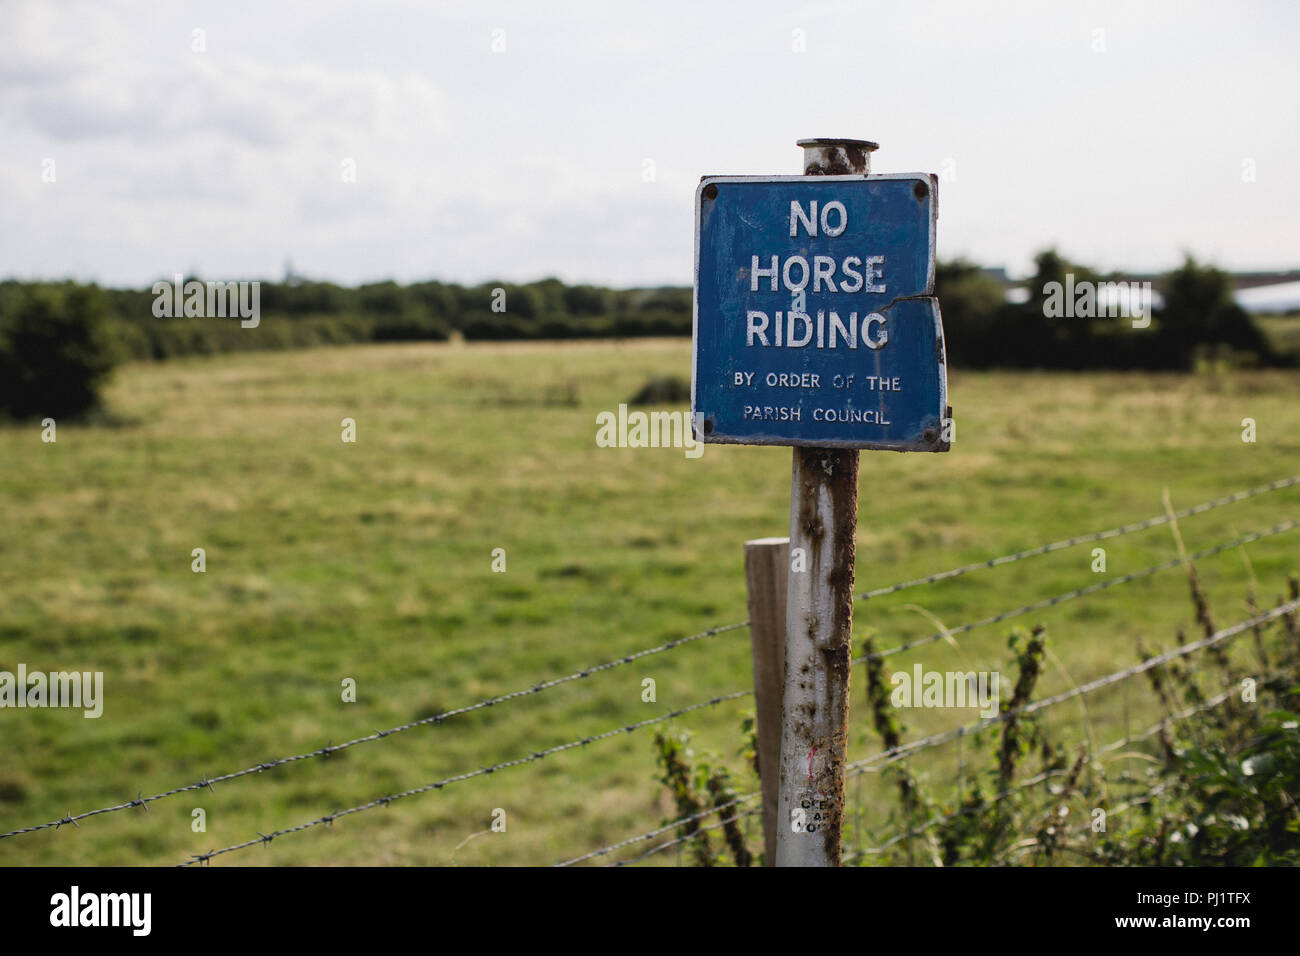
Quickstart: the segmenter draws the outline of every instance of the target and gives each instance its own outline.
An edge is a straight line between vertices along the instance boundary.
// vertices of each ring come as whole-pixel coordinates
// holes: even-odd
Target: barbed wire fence
[[[0,833],[0,839],[49,828],[58,828],[97,815],[144,807],[149,803],[187,792],[205,789],[212,790],[212,785],[271,770],[292,763],[329,756],[352,747],[372,742],[419,727],[440,724],[449,719],[509,701],[526,697],[630,663],[634,661],[700,640],[746,627],[747,622],[713,628],[627,655],[616,660],[591,666],[562,677],[541,682],[527,689],[504,694],[384,730],[380,730],[336,745],[332,743],[313,751],[273,759],[239,770],[218,775],[211,778],[204,776],[198,781],[145,797],[138,794],[137,799],[75,814],[70,813],[59,819]]]
[[[1086,760],[1096,760],[1136,743],[1147,740],[1179,722],[1221,706],[1232,697],[1237,690],[1230,688],[1198,704],[1165,716],[1139,733],[1127,735],[1094,750],[1085,750]],[[845,855],[844,861],[848,862],[866,856],[879,854],[906,840],[923,834],[933,828],[978,811],[981,807],[958,807],[950,812],[936,815],[922,825],[898,833],[880,845],[861,849]],[[1069,769],[1050,769],[1033,775],[993,796],[992,801],[997,802],[1056,778],[1069,775]],[[1271,685],[1281,680],[1295,678],[1294,668],[1265,675],[1258,681],[1261,686]],[[857,775],[868,772],[867,768],[857,768],[850,773]],[[1155,792],[1153,787],[1147,794]]]
[[[934,748],[977,733],[1014,717],[1023,716],[1065,703],[1076,698],[1164,665],[1173,660],[1222,643],[1254,628],[1300,610],[1300,599],[1294,599],[1271,610],[1223,629],[1208,637],[1153,657],[1133,666],[1116,671],[1061,693],[991,717],[919,739],[846,764],[845,779],[874,772],[923,750]],[[753,792],[639,835],[556,864],[560,866],[568,866],[587,861],[652,838],[684,825],[760,797],[760,792]],[[1169,724],[1220,705],[1232,695],[1229,690],[1198,705],[1162,719],[1142,734],[1127,737],[1098,749],[1098,757],[1135,741],[1148,738]],[[1047,773],[1030,778],[998,795],[995,800],[1046,780],[1053,774]],[[921,832],[958,815],[953,814],[941,819],[935,819],[915,832]],[[660,846],[664,849],[692,838],[693,834],[687,834]],[[1263,680],[1275,680],[1282,675],[1273,673]],[[909,834],[900,834],[892,842],[899,842]]]
[[[419,728],[440,725],[459,716],[536,695],[654,655],[747,628],[748,620],[709,628],[523,688],[339,743],[269,760],[145,796],[141,790],[133,799],[1,832],[0,840],[79,823],[87,818],[134,809],[187,792],[206,789],[215,793],[214,785],[320,758]],[[1031,714],[1106,687],[1297,612],[1300,600],[1293,600],[1189,644],[998,716],[924,737],[853,762],[845,770],[850,777],[873,772],[916,753],[957,740],[1015,716]],[[383,796],[238,843],[191,856],[179,866],[209,863],[215,857],[270,843],[278,837],[333,824],[336,820],[465,781],[536,761],[752,695],[754,691],[745,689],[719,695],[656,716]],[[1088,543],[1127,535],[1300,484],[1299,474],[1137,522],[1067,538],[857,594],[854,601],[871,600]],[[959,625],[853,660],[853,664],[889,656],[1084,597],[1300,527],[1300,519],[1292,519],[1177,558]],[[761,806],[741,811],[741,805],[761,798],[755,791],[555,864],[569,866],[601,858],[718,814],[719,823],[699,827],[650,848],[631,859],[612,861],[615,866],[635,864],[703,833],[762,812]],[[1166,723],[1218,705],[1228,699],[1227,692],[1153,726],[1148,737]],[[879,846],[853,853],[848,859],[881,852],[914,834],[907,830]],[[1098,756],[1140,738],[1126,738],[1098,750]],[[1011,790],[1018,790],[1043,781],[1031,778]],[[914,832],[921,832],[944,821],[936,818]]]

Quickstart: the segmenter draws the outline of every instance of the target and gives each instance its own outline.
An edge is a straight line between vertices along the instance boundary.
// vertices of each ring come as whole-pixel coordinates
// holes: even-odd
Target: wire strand
[[[1183,564],[1184,558],[1177,557],[1153,566],[1070,591],[989,617],[925,636],[891,648],[854,658],[851,663],[858,664],[868,660],[885,658],[929,643],[1013,618],[1034,611],[1051,607],[1170,569]],[[1187,561],[1197,560],[1217,554],[1223,551],[1291,530],[1300,527],[1300,520],[1291,519],[1264,530],[1249,534],[1188,555]]]
[[[555,867],[566,867],[592,859],[665,833],[687,823],[702,819],[714,813],[760,797],[761,793],[755,792],[741,796],[691,815],[681,818],[637,836],[612,844],[559,863],[554,864]]]
[[[605,865],[609,867],[629,866],[640,862],[651,856],[677,845],[691,840],[699,833],[719,829],[736,820],[762,812],[762,807],[757,807],[727,817],[717,823],[699,827],[694,833],[686,834],[648,849],[637,857],[626,860],[614,861]],[[718,812],[718,808],[713,808],[711,812]]]
[[[894,763],[917,751],[940,745],[1005,721],[1011,717],[1031,714],[1145,672],[1179,657],[1216,645],[1256,626],[1267,623],[1300,608],[1300,598],[1281,604],[1272,610],[1218,631],[1205,638],[1162,653],[1137,664],[1074,687],[1066,691],[984,719],[907,743],[846,765],[846,772],[860,767],[872,770]]]
[[[200,781],[171,789],[149,796],[76,814],[68,814],[59,819],[0,833],[0,839],[50,828],[56,828],[98,815],[126,810],[183,793],[203,789],[212,789],[213,785],[273,769],[288,764],[320,757],[328,757],[337,752],[429,724],[439,724],[446,720],[508,701],[528,696],[663,652],[690,643],[748,626],[747,622],[719,626],[628,655],[609,662],[591,666],[564,676],[539,683],[529,688],[494,697],[350,740],[336,745],[332,744],[313,751],[277,758],[236,771],[209,778],[205,775]]]
[[[1076,687],[1071,690],[987,719],[935,734],[846,764],[846,778],[875,770],[904,758],[917,751],[940,745],[976,732],[1016,715],[1030,713],[1058,704],[1151,669],[1177,657],[1205,648],[1286,614],[1294,613],[1300,606],[1300,598],[1280,605],[1272,610],[1222,630],[1211,636]],[[560,866],[574,865],[660,835],[681,825],[707,816],[720,809],[761,796],[761,792],[752,792],[722,805],[671,822],[663,826],[556,864]]]
[[[264,834],[259,834],[257,838],[194,856],[178,866],[206,863],[216,856],[238,851],[257,845],[268,845],[274,838],[326,824],[332,824],[336,819],[390,804],[398,800],[435,790],[439,790],[448,785],[516,766],[525,765],[558,753],[669,720],[687,713],[751,695],[754,691],[744,690],[716,697],[651,718],[588,737],[581,738],[518,758],[449,777],[417,787],[391,794],[291,827]]]
[[[1127,735],[1088,753],[1088,759],[1093,760],[1139,741],[1148,739],[1173,723],[1221,705],[1234,694],[1235,689],[1229,689],[1194,706],[1164,717],[1140,733]],[[881,853],[905,839],[920,835],[935,826],[986,808],[981,805],[972,807],[961,807],[946,814],[938,815],[919,827],[899,833],[881,845],[862,849],[844,857],[844,861]],[[994,796],[990,801],[996,803],[1016,793],[1044,782],[1054,777],[1068,775],[1069,769],[1058,769],[1041,772]],[[1261,684],[1267,685],[1291,674],[1289,670],[1276,672],[1259,679]],[[848,772],[845,777],[867,773],[865,767]]]
[[[855,596],[854,601],[870,599],[895,593],[913,587],[930,584],[964,575],[976,571],[1011,563],[1089,542],[1121,536],[1161,525],[1170,521],[1199,514],[1262,494],[1295,486],[1300,483],[1300,474],[1208,501],[1170,514],[1166,513],[1119,527],[1067,538],[980,562],[976,562],[922,577],[871,590]]]

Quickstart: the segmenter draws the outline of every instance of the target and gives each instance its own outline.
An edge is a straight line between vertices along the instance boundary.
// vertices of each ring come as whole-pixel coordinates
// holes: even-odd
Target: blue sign
[[[704,178],[697,193],[692,417],[705,442],[865,448],[905,451],[947,451],[951,435],[941,317],[933,291],[935,258],[936,178],[921,174]]]

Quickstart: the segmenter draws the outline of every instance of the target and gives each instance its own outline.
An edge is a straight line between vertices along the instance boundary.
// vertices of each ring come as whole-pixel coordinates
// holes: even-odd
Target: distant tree
[[[505,287],[508,296],[507,305],[507,311],[515,315],[530,319],[540,316],[545,311],[546,301],[544,293],[532,285],[511,285]]]
[[[1097,323],[1093,317],[1076,313],[1075,302],[1068,301],[1067,292],[1085,282],[1096,283],[1098,276],[1094,270],[1066,259],[1053,247],[1039,253],[1035,258],[1035,275],[1030,281],[1030,297],[1027,304],[1035,322],[1041,325],[1044,335],[1033,347],[1047,352],[1051,357],[1044,364],[1068,368],[1084,368],[1098,363],[1105,365],[1105,358],[1094,348]],[[1065,315],[1052,315],[1048,305],[1050,290],[1061,289],[1057,296]],[[1093,307],[1095,316],[1098,305],[1094,300]]]
[[[984,367],[996,362],[1000,349],[997,332],[997,319],[1006,299],[1001,283],[975,264],[962,260],[937,263],[935,287],[942,313],[948,360],[953,364],[971,367]]]
[[[647,292],[645,296],[639,303],[639,307],[642,311],[649,312],[661,311],[674,313],[690,317],[692,310],[692,291],[689,287],[685,288],[677,287],[660,287]]]
[[[360,308],[364,312],[387,317],[401,316],[407,309],[406,290],[393,281],[389,280],[382,282],[369,284],[360,286],[357,291]]]
[[[599,316],[611,311],[612,300],[607,290],[589,285],[576,285],[567,287],[564,293],[565,310],[572,316]]]
[[[1180,267],[1166,275],[1161,284],[1164,305],[1160,315],[1161,346],[1176,356],[1179,367],[1191,368],[1198,357],[1221,345],[1241,353],[1248,353],[1267,363],[1276,359],[1266,338],[1245,310],[1235,303],[1230,277],[1216,268],[1202,265],[1188,254]]]
[[[291,315],[319,314],[337,314],[351,307],[355,308],[357,293],[355,289],[344,289],[332,283],[318,282],[305,282],[295,285],[284,283],[262,282],[260,288],[260,304],[264,312],[279,312]]]
[[[117,348],[108,322],[105,297],[97,286],[31,286],[11,302],[12,310],[0,316],[0,410],[19,419],[40,416],[57,417],[82,414],[99,404],[100,388],[117,361]]]
[[[537,295],[538,314],[566,312],[565,297],[565,286],[558,278],[548,277],[529,284],[529,288]]]
[[[407,287],[408,294],[414,303],[425,308],[428,314],[445,322],[459,319],[456,294],[452,287],[438,281],[429,281]]]

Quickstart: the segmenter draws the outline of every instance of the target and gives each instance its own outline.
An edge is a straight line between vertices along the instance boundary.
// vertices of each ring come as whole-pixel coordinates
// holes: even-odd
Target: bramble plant
[[[723,833],[724,842],[736,866],[748,867],[755,861],[738,821],[741,805],[735,802],[740,795],[733,783],[728,770],[717,760],[707,756],[697,757],[688,746],[690,736],[688,732],[659,731],[654,735],[654,743],[662,775],[658,778],[673,798],[676,819],[692,817],[680,826],[680,836],[689,843],[694,866],[715,866],[721,861],[709,838],[706,810],[711,807],[716,810]],[[753,718],[749,715],[742,723],[742,731],[753,727]],[[755,746],[752,758],[756,767],[757,751]]]
[[[1082,744],[1072,756],[1046,733],[1038,714],[1018,713],[1032,701],[1049,650],[1044,627],[1012,631],[1007,641],[1017,678],[999,723],[974,732],[977,749],[988,746],[991,763],[968,773],[959,770],[955,796],[940,800],[928,795],[905,761],[890,762],[882,775],[896,790],[899,805],[886,821],[896,835],[885,846],[846,859],[880,864],[991,865],[1223,866],[1297,865],[1300,854],[1300,685],[1294,673],[1300,662],[1300,612],[1292,611],[1250,628],[1259,675],[1245,675],[1222,640],[1203,648],[1201,672],[1194,671],[1190,652],[1144,671],[1164,717],[1150,732],[1096,750]],[[673,738],[657,737],[665,783],[675,795],[680,817],[703,812],[711,800],[714,807],[736,796],[716,767],[704,766],[692,773],[684,755],[685,733]],[[891,702],[882,659],[875,655],[875,635],[863,639],[870,726],[889,754],[903,745],[904,729]],[[1141,756],[1131,746],[1151,736],[1160,758],[1109,777],[1103,756],[1122,747],[1119,757]],[[1207,638],[1216,634],[1212,610],[1193,564],[1187,563],[1189,594],[1197,622]],[[757,766],[752,717],[747,719],[745,755]],[[1300,576],[1289,577],[1289,598],[1278,598],[1278,606],[1300,597]],[[720,862],[705,840],[695,851],[697,861]],[[1253,583],[1245,604],[1258,617]],[[1153,657],[1139,640],[1138,656],[1144,663]],[[1207,694],[1201,685],[1215,681],[1223,690]],[[700,821],[692,821],[681,832],[695,834]],[[1185,635],[1178,629],[1176,643],[1185,647]],[[735,823],[725,831],[731,846]],[[748,857],[733,847],[736,862]]]

